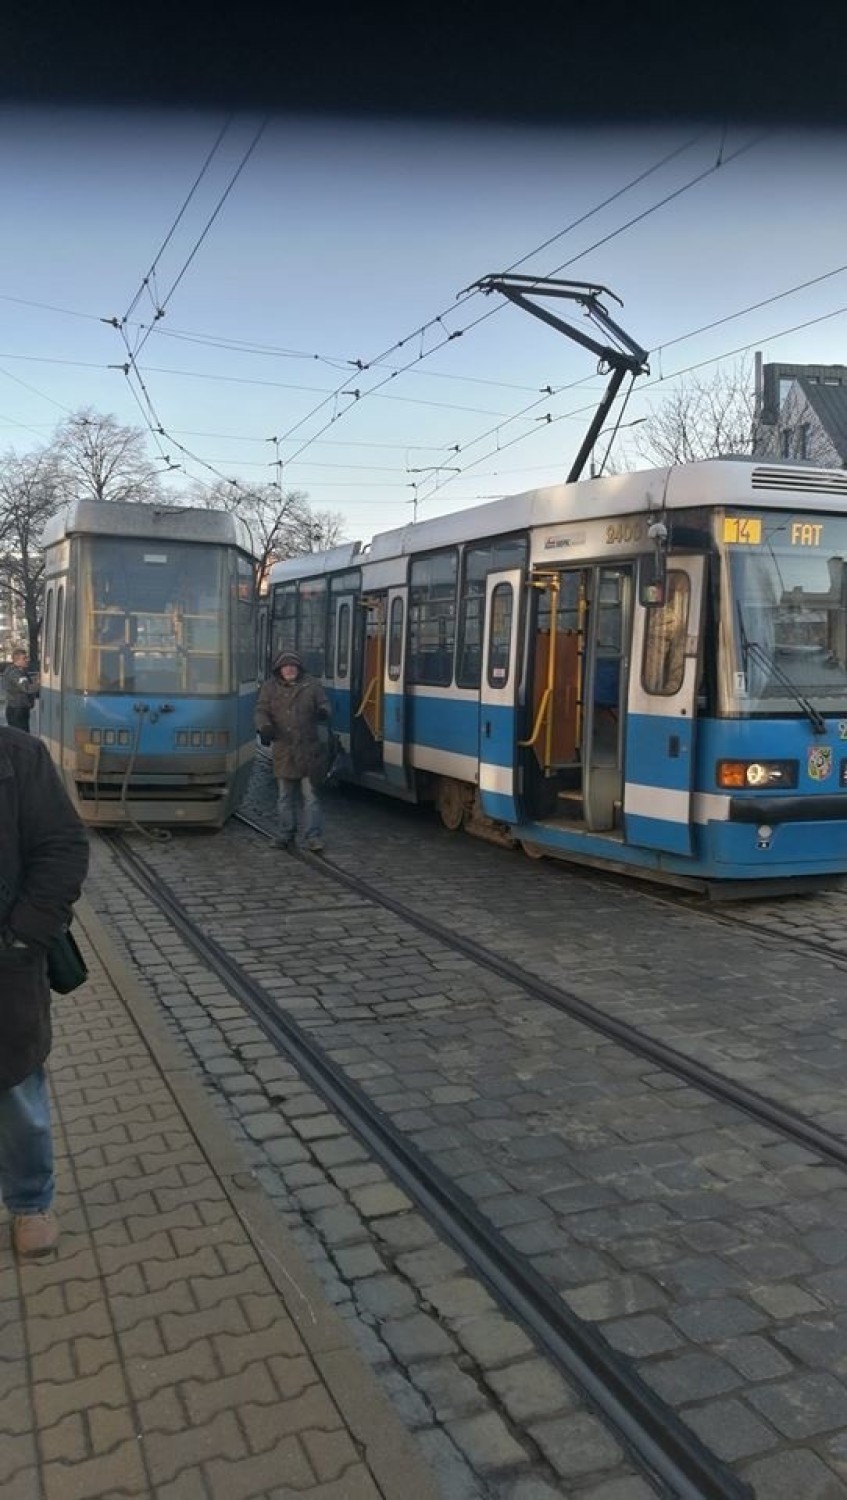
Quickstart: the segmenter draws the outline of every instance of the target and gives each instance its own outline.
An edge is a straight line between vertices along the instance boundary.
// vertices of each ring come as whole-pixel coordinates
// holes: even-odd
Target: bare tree
[[[694,374],[669,390],[639,426],[634,442],[641,457],[657,467],[734,454],[749,454],[753,451],[755,420],[754,380],[750,365],[743,360],[732,366],[720,367],[710,379]]]
[[[26,621],[30,656],[34,659],[38,658],[43,590],[44,556],[40,545],[45,523],[57,507],[57,486],[52,450],[45,449],[35,454],[20,456],[10,451],[0,459],[0,570],[18,611]]]
[[[51,446],[54,456],[58,483],[62,499],[86,498],[100,501],[155,502],[162,496],[159,474],[146,452],[146,435],[142,429],[121,425],[114,416],[98,413],[92,408],[83,408],[69,416],[57,429]]]
[[[344,518],[338,513],[313,510],[305,493],[300,491],[284,491],[272,484],[251,487],[234,482],[221,481],[210,490],[194,496],[194,500],[211,508],[228,510],[244,521],[252,538],[257,558],[257,575],[262,581],[273,562],[330,548],[339,540]]]

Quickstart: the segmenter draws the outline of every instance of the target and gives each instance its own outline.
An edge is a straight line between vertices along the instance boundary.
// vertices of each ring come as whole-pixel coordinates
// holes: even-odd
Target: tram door
[[[674,556],[668,560],[664,605],[636,608],[633,636],[633,670],[631,674],[626,735],[626,781],[624,797],[624,824],[627,843],[680,854],[693,854],[691,813],[697,692],[700,679],[704,609],[705,558],[701,556]]]
[[[364,771],[381,771],[383,767],[384,714],[387,596],[385,592],[364,596],[359,603],[364,616],[361,622],[361,653],[360,696],[353,713],[353,753],[356,769]]]
[[[387,647],[385,655],[383,728],[383,766],[386,780],[398,787],[409,788],[409,771],[406,763],[405,684],[406,624],[408,606],[408,586],[389,589],[387,596]]]
[[[333,653],[332,664],[332,690],[333,704],[332,727],[339,735],[346,750],[352,752],[353,697],[352,692],[352,664],[354,611],[356,607],[355,597],[351,594],[342,594],[334,598],[331,619]]]
[[[523,764],[527,809],[531,817],[563,817],[595,831],[609,831],[620,823],[623,792],[624,725],[633,593],[633,568],[628,564],[590,566],[534,573],[532,582],[536,595],[530,669],[532,687],[530,732],[521,743],[526,752]]]
[[[522,569],[513,569],[487,575],[480,686],[479,785],[482,811],[491,818],[512,823],[519,821],[517,786],[518,659],[519,607],[523,574]]]
[[[625,714],[632,610],[633,570],[631,565],[597,566],[591,570],[591,595],[588,618],[583,739],[583,803],[585,823],[589,830],[597,832],[610,830],[620,823],[623,798],[623,763]]]

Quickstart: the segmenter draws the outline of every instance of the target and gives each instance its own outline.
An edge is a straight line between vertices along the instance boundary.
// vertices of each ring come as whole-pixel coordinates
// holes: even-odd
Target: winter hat
[[[296,652],[290,651],[284,651],[275,660],[273,668],[275,672],[285,665],[288,664],[295,666],[298,670],[303,670],[303,663],[302,659]]]

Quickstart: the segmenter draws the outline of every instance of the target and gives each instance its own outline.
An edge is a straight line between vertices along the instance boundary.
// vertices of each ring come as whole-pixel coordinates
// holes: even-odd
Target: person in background
[[[12,728],[0,728],[0,1196],[12,1219],[12,1247],[20,1259],[46,1256],[57,1244],[58,1228],[52,1209],[54,1189],[52,1133],[44,1065],[52,1046],[47,949],[68,923],[87,871],[89,852],[86,830],[71,804],[42,742]]]
[[[273,770],[279,784],[278,810],[279,826],[278,847],[290,849],[296,840],[299,801],[302,805],[304,828],[301,833],[306,848],[314,852],[322,850],[322,812],[317,789],[326,772],[327,751],[321,741],[318,725],[329,723],[330,707],[322,686],[304,671],[302,659],[295,652],[283,652],[274,660],[271,677],[261,686],[256,707],[255,725],[262,744],[273,745]]]
[[[3,684],[6,700],[6,721],[9,726],[28,733],[30,725],[30,713],[38,691],[28,668],[28,657],[25,649],[19,648],[13,651],[11,664],[5,670]]]

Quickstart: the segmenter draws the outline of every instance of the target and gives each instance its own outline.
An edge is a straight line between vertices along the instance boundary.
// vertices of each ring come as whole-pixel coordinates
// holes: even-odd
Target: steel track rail
[[[302,854],[303,859],[350,890],[388,910],[412,926],[515,985],[529,995],[558,1010],[714,1098],[737,1109],[759,1123],[765,1124],[835,1165],[847,1169],[847,1141],[835,1135],[802,1114],[716,1072],[708,1065],[694,1060],[678,1050],[601,1011],[569,991],[550,983],[432,919],[421,915],[359,877],[350,874],[326,858]],[[267,838],[267,831],[258,823],[238,813],[238,819]]]
[[[611,1348],[596,1329],[582,1321],[482,1215],[471,1200],[403,1136],[356,1082],[347,1078],[294,1020],[281,1012],[273,997],[248,975],[217,941],[200,929],[177,898],[117,834],[109,840],[116,857],[138,887],[163,912],[202,961],[226,983],[271,1041],[294,1062],[295,1066],[404,1189],[444,1238],[451,1242],[490,1289],[502,1308],[522,1325],[557,1367],[569,1376],[615,1432],[622,1444],[665,1494],[683,1500],[753,1500],[753,1490],[706,1447],[667,1404],[650,1389],[627,1360]]]

